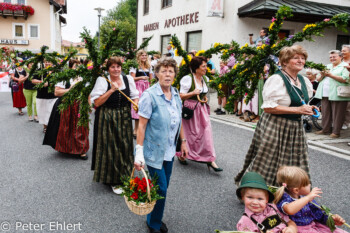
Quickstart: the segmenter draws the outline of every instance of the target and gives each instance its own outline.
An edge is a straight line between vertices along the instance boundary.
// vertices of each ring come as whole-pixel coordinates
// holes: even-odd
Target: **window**
[[[38,39],[39,37],[39,25],[31,24],[28,27],[29,34],[29,38],[34,39]]]
[[[190,52],[190,51],[195,50],[197,51],[201,49],[202,33],[202,31],[195,31],[193,32],[187,32],[187,37],[186,50]]]
[[[162,0],[162,8],[164,8],[172,6],[172,0]]]
[[[148,14],[149,12],[149,0],[144,0],[144,15]]]
[[[171,35],[164,35],[162,36],[161,37],[161,54],[163,54],[164,56],[164,54],[168,53],[167,47],[170,41],[171,37]]]
[[[16,38],[24,38],[25,36],[25,27],[24,29],[25,24],[17,23],[13,23],[13,37]]]
[[[11,3],[11,0],[4,0],[4,3]]]
[[[17,0],[17,4],[22,5],[26,5],[26,0]]]
[[[342,35],[337,35],[336,49],[339,50],[343,49],[342,48],[342,45],[346,44],[350,44],[350,36]]]

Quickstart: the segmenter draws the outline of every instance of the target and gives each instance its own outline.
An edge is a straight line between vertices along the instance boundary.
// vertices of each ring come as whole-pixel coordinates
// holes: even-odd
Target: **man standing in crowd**
[[[254,42],[253,39],[253,34],[249,34],[250,44],[253,45],[257,46],[257,45],[260,41],[264,42],[267,38],[268,37],[267,32],[268,32],[267,29],[262,28],[260,31],[260,35]]]

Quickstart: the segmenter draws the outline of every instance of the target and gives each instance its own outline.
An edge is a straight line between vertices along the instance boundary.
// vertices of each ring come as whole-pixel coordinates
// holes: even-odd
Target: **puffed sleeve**
[[[283,206],[292,202],[294,202],[294,201],[288,194],[284,193],[281,199],[277,204],[278,205],[276,205],[279,211],[287,215],[288,215],[288,214],[284,212]]]
[[[55,87],[59,87],[65,89],[65,83],[63,80],[62,82],[58,82],[55,86]]]
[[[150,118],[152,114],[152,101],[151,97],[147,91],[142,93],[139,103],[138,107],[139,106],[138,112],[139,116],[141,116],[147,119],[151,119]]]
[[[184,76],[180,81],[180,93],[188,93],[188,92],[190,89],[192,84],[192,80],[191,76],[187,75],[188,76]]]
[[[94,103],[94,99],[95,100],[105,93],[107,92],[108,86],[107,81],[102,77],[98,77],[98,79],[97,79],[94,87],[90,95],[91,95],[91,102]]]
[[[308,78],[303,76],[304,80],[305,81],[308,93],[309,99],[311,99],[313,95],[313,86],[309,79]]]
[[[350,75],[348,70],[344,67],[342,71],[341,76],[343,79],[347,81],[348,84],[349,82],[349,78],[350,80],[349,75]]]
[[[132,67],[131,67],[129,71],[129,74],[134,73],[136,74],[136,68]]]
[[[281,76],[275,74],[268,78],[264,85],[263,90],[263,103],[261,107],[262,109],[267,108],[274,108],[278,106],[278,102],[286,97],[284,95],[288,95],[284,82]]]
[[[127,75],[128,80],[129,84],[130,92],[130,97],[131,99],[135,99],[139,98],[139,92],[136,88],[136,85],[133,77],[129,75]]]

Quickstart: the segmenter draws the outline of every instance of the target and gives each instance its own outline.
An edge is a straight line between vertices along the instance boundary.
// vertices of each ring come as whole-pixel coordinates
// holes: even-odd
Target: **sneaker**
[[[116,195],[121,195],[123,193],[123,189],[118,186],[111,186],[114,193],[118,194]]]
[[[348,127],[345,123],[342,127],[342,130],[344,130],[348,129]]]
[[[226,115],[226,112],[225,112],[221,110],[220,111],[215,113],[218,115]]]
[[[221,111],[221,108],[217,108],[217,109],[213,111],[216,113]]]
[[[34,121],[33,120],[32,116],[29,116],[28,120],[30,121]]]

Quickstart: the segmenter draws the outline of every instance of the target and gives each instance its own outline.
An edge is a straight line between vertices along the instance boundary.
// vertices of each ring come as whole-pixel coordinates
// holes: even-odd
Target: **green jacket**
[[[337,76],[341,76],[344,80],[348,80],[347,81],[346,83],[341,83],[331,78],[330,77],[329,84],[329,97],[328,97],[330,101],[350,101],[350,97],[339,97],[337,94],[337,87],[340,86],[346,86],[350,85],[349,76],[349,71],[343,66],[347,66],[348,64],[342,61],[339,65],[333,68],[333,64],[328,64],[327,67],[331,72],[333,74]],[[319,83],[315,96],[315,98],[322,99],[323,95],[323,91],[324,79]]]

